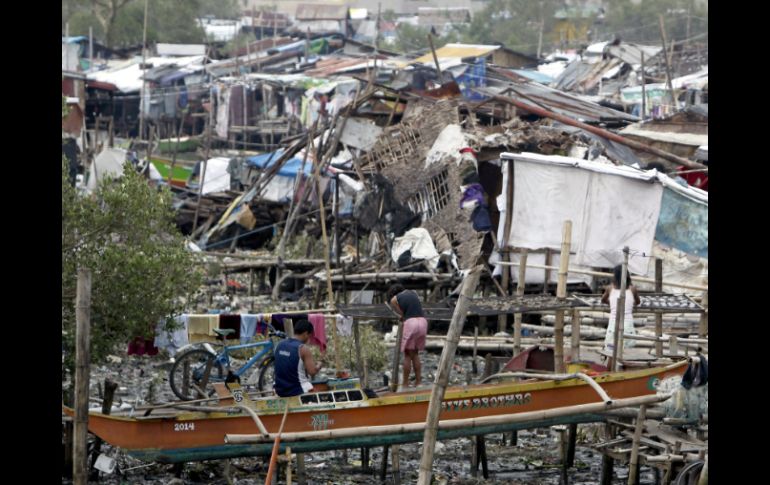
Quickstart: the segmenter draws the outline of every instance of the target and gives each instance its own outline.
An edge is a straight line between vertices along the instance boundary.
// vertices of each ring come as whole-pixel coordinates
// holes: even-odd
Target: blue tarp
[[[248,164],[262,169],[271,167],[281,156],[283,152],[283,148],[275,152],[262,154],[252,157],[246,159]],[[279,169],[278,174],[284,176],[295,177],[302,167],[302,158],[291,158]],[[307,175],[312,175],[312,161],[306,160],[303,173]]]
[[[656,229],[655,239],[661,243],[675,248],[689,254],[708,259],[708,205],[694,200],[669,188],[664,186],[658,223]]]
[[[483,95],[475,91],[474,88],[483,87],[487,87],[486,76],[486,62],[483,57],[479,57],[475,64],[469,66],[464,73],[456,78],[456,80],[464,98],[470,100],[483,100],[487,98]]]

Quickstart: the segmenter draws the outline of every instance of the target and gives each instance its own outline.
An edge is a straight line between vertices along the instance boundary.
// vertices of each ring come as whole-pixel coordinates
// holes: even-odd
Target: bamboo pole
[[[697,485],[708,485],[708,454],[706,454],[703,467],[701,470],[699,479]]]
[[[571,268],[567,271],[570,273],[591,275],[595,276],[613,276],[613,273],[586,270],[575,268]],[[697,290],[704,291],[708,290],[708,287],[696,285],[692,285],[670,282],[663,282],[664,286]],[[559,269],[558,267],[545,265],[533,264],[527,264],[528,267],[536,269]],[[655,283],[654,278],[635,277],[635,280],[639,282],[651,283]],[[517,262],[507,262],[501,261],[496,263],[494,263],[502,266],[518,266],[521,264]]]
[[[287,485],[291,485],[292,481],[292,470],[291,447],[287,447],[286,452],[286,483]]]
[[[528,252],[528,248],[522,248],[520,254],[520,261],[517,284],[516,295],[520,297],[524,295],[525,287],[526,283],[525,280]],[[514,316],[514,330],[513,337],[514,335],[513,353],[516,355],[521,352],[521,337],[522,321],[523,313],[516,313]]]
[[[88,477],[87,472],[87,462],[88,404],[90,352],[90,324],[91,302],[91,270],[86,268],[79,268],[77,278],[76,315],[76,355],[75,378],[75,406],[73,460],[73,484],[78,485],[86,485]]]
[[[659,293],[663,292],[663,284],[662,280],[663,276],[662,267],[663,262],[661,258],[656,258],[655,263],[655,291]],[[663,317],[661,313],[655,313],[655,333],[657,337],[661,337],[663,334]],[[656,358],[662,358],[662,342],[657,342],[655,346]]]
[[[482,269],[482,265],[476,265],[462,283],[462,289],[451,320],[440,362],[438,368],[435,383],[432,390],[426,418],[422,454],[419,471],[418,485],[429,485],[431,481],[433,457],[438,430],[440,407],[449,379],[452,363],[466,317],[466,312],[478,283]]]
[[[563,225],[562,239],[557,288],[557,298],[560,300],[566,300],[566,294],[567,276],[571,241],[572,221],[566,220]],[[554,337],[555,341],[554,354],[554,368],[556,373],[562,373],[565,371],[563,334],[564,330],[564,310],[560,309],[556,311],[556,317],[554,325]]]
[[[194,233],[197,228],[198,217],[199,213],[201,199],[203,191],[203,186],[205,181],[205,177],[208,160],[210,156],[211,140],[211,134],[213,114],[214,105],[213,100],[213,96],[210,97],[210,111],[207,126],[207,131],[206,154],[202,166],[202,172],[199,178],[200,182],[199,190],[198,191],[192,231]]]
[[[287,400],[284,413],[279,430],[277,434],[275,434],[273,447],[265,482],[265,485],[270,485],[272,481],[274,471],[276,465],[281,437],[284,427],[288,413],[289,407],[288,401]]]
[[[672,84],[672,76],[671,72],[670,65],[669,55],[667,51],[667,44],[665,28],[664,22],[663,15],[659,15],[659,21],[662,44],[663,49],[662,54],[664,58],[664,62],[666,73],[666,81],[672,100],[675,110],[677,107],[677,102],[674,90]],[[698,168],[704,168],[703,166]]]
[[[580,361],[580,340],[581,334],[580,321],[581,323],[580,310],[578,309],[574,309],[573,312],[571,332],[571,361],[575,363]]]
[[[322,232],[322,238],[325,248],[324,255],[326,271],[327,275],[331,274],[330,246],[326,228],[326,216],[320,182],[320,169],[321,163],[319,161],[314,174],[316,190],[318,198],[320,213],[320,220]],[[332,336],[335,346],[334,354],[336,375],[339,376],[342,369],[340,354],[340,343],[338,338],[336,325],[332,325]],[[329,307],[336,308],[331,279],[327,278],[327,299]]]
[[[442,74],[440,66],[433,43],[432,34],[429,33],[427,37],[428,37],[429,44],[432,54],[434,62],[436,66],[438,76],[439,84],[441,84]]]
[[[446,430],[539,421],[581,414],[588,414],[599,413],[615,409],[639,406],[643,404],[649,405],[667,400],[671,396],[658,394],[613,400],[609,403],[598,402],[511,414],[506,414],[473,418],[443,420],[436,422],[437,429]],[[428,431],[428,422],[417,422],[398,425],[387,425],[363,427],[353,427],[319,431],[293,432],[282,434],[281,438],[283,442],[310,441],[327,440],[361,436],[377,436]],[[255,434],[225,434],[225,444],[244,444],[268,442],[274,438],[274,433],[267,437]],[[423,444],[423,455],[426,449]]]
[[[640,440],[644,426],[644,423],[646,415],[646,405],[641,405],[639,409],[634,433],[632,443],[632,449],[630,459],[628,485],[637,485],[639,482],[639,474],[638,461]]]

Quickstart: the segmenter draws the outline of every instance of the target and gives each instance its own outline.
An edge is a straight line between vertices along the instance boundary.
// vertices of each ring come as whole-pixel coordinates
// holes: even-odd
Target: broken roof
[[[489,72],[499,74],[504,81],[491,81],[490,87],[479,89],[483,94],[501,94],[508,93],[512,96],[521,98],[538,106],[547,108],[551,111],[588,123],[595,123],[611,121],[622,121],[633,122],[640,119],[629,114],[586,101],[567,93],[543,85],[532,81],[523,81],[514,79],[504,69],[488,67]]]
[[[485,56],[494,51],[502,47],[498,45],[478,45],[468,44],[450,43],[436,50],[436,57],[440,60],[461,59],[471,57]],[[413,63],[434,63],[432,52],[412,60]]]

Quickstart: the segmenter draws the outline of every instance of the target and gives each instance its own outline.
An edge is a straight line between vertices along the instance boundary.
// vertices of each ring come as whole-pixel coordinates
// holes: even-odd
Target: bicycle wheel
[[[275,382],[275,366],[274,357],[271,356],[262,361],[260,368],[258,385],[259,391],[271,391]]]
[[[184,353],[176,359],[170,371],[169,380],[171,388],[175,395],[183,400],[191,400],[201,397],[198,388],[205,393],[205,397],[211,397],[215,392],[212,382],[222,382],[225,374],[222,365],[215,360],[216,355],[202,349],[193,349]],[[204,389],[200,387],[209,361],[212,361],[208,381]]]

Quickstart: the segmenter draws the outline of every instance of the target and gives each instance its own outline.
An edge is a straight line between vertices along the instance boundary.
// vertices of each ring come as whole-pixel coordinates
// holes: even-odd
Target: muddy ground
[[[457,484],[500,483],[527,485],[560,483],[560,445],[557,431],[549,428],[519,431],[517,445],[510,445],[510,438],[503,445],[502,434],[487,435],[487,448],[489,479],[484,480],[479,469],[478,478],[472,478],[470,467],[471,441],[468,437],[439,442],[434,459],[435,483]],[[101,384],[106,377],[119,382],[115,405],[140,405],[152,400],[170,400],[172,396],[167,379],[167,356],[123,356],[113,356],[110,363],[92,369],[91,394],[94,398],[93,406],[97,406]],[[98,483],[113,485],[134,484],[227,484],[224,461],[216,461],[186,464],[177,478],[173,465],[145,464],[128,456],[118,449],[105,445],[101,452],[117,460],[117,471],[109,475],[100,472]],[[371,472],[362,472],[360,449],[319,452],[306,455],[306,466],[309,484],[353,484],[378,483],[383,448],[371,449]],[[601,455],[588,446],[601,437],[599,425],[580,425],[574,467],[569,472],[569,484],[598,485],[601,471]],[[230,471],[234,484],[264,484],[266,466],[264,458],[242,458],[231,460]],[[421,443],[401,445],[401,483],[416,482],[421,450]],[[465,383],[472,368],[472,356],[458,354],[450,379],[454,383]],[[422,352],[424,380],[433,381],[440,354]],[[628,467],[616,464],[613,484],[626,483]],[[641,484],[654,484],[654,476],[651,470],[642,467]],[[384,371],[371,373],[370,387],[381,387]],[[484,358],[477,357],[479,377],[484,372]],[[392,473],[389,467],[387,481],[393,483]],[[279,483],[285,483],[285,474],[282,469]],[[296,483],[296,468],[292,480]]]

